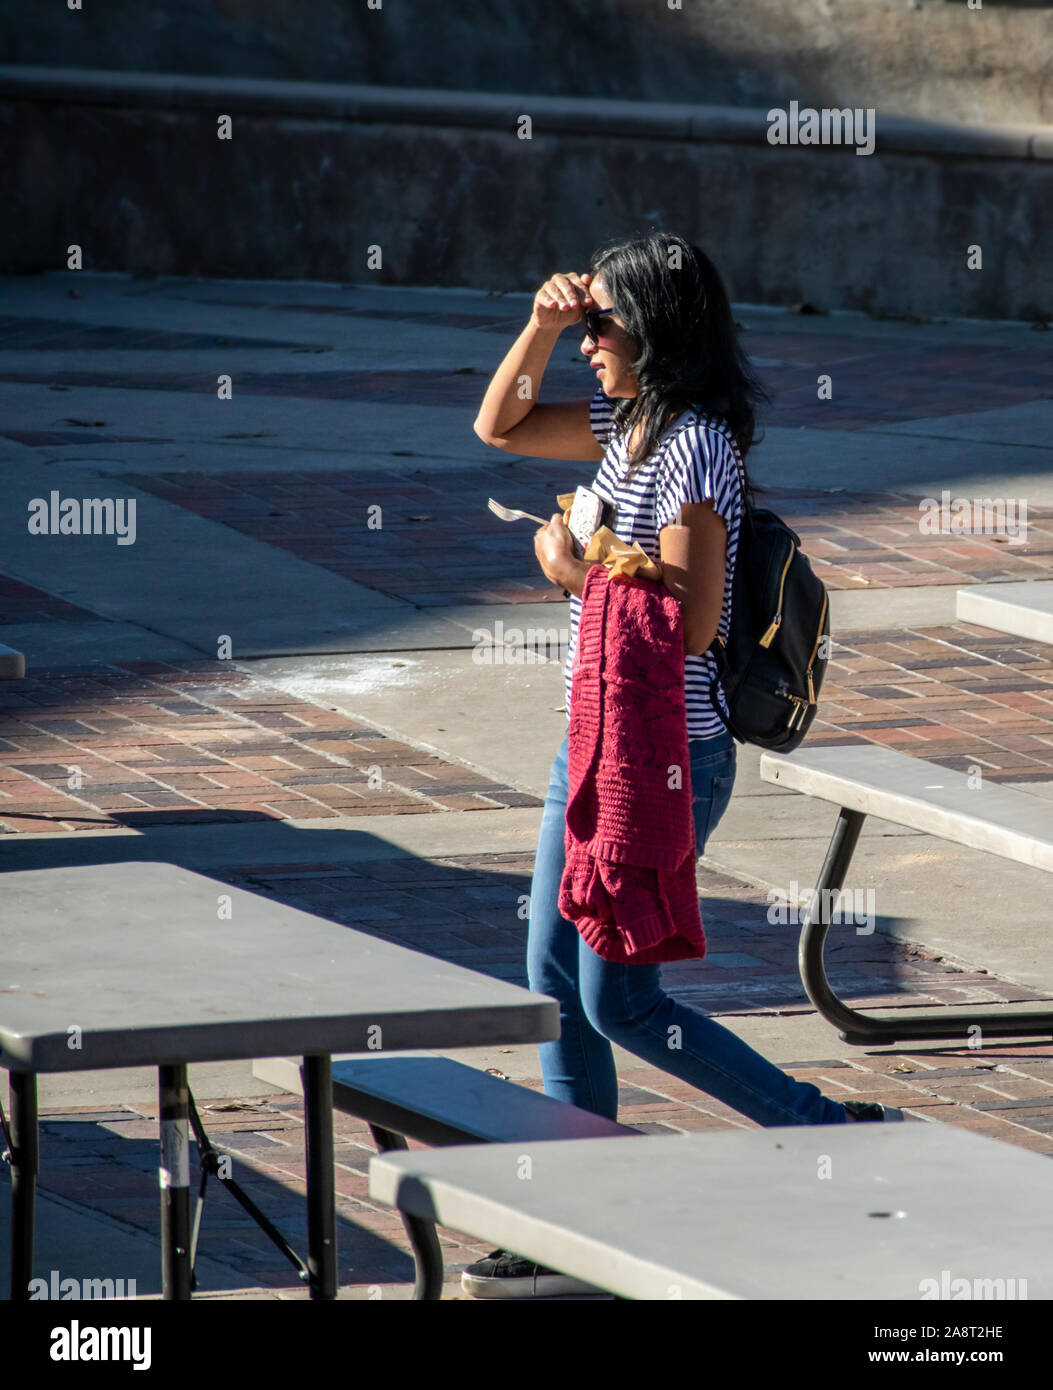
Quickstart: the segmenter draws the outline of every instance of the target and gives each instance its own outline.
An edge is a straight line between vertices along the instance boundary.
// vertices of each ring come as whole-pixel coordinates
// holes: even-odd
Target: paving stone
[[[230,680],[223,663],[155,664],[130,662],[107,669],[108,680],[85,681],[75,671],[39,672],[0,687],[0,723],[14,752],[0,755],[5,774],[0,802],[0,832],[14,834],[65,828],[202,824],[268,817],[311,819],[341,815],[407,814],[542,804],[529,797],[341,716],[335,728],[318,728],[323,710],[255,681],[242,684],[254,693],[232,716],[212,709],[213,682]],[[0,604],[5,596],[12,621],[26,619],[25,607],[43,603],[48,596],[0,576]],[[135,707],[126,704],[120,732],[101,733],[94,725],[105,725],[113,688],[123,686],[148,697]],[[46,713],[48,706],[63,704],[80,683],[93,689],[95,702],[76,706],[85,719],[62,719]],[[371,763],[388,768],[383,790],[358,786]],[[399,787],[402,771],[432,793],[424,797]],[[348,755],[355,765],[345,768],[311,749],[319,741],[330,755]],[[79,765],[85,782],[75,792],[67,787],[69,768]],[[263,729],[278,722],[286,732],[279,741],[264,735]],[[285,754],[318,771],[296,770],[299,764],[271,754]],[[48,737],[58,730],[61,742]]]

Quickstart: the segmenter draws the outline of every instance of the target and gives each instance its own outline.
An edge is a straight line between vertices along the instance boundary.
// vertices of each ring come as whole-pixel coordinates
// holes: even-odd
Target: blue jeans
[[[545,1094],[616,1120],[618,1087],[612,1043],[710,1095],[763,1126],[844,1123],[847,1117],[842,1104],[824,1097],[815,1085],[794,1080],[720,1024],[673,999],[660,988],[660,965],[612,963],[599,957],[558,910],[558,894],[564,866],[564,838],[568,780],[568,741],[565,737],[553,765],[542,820],[531,887],[527,961],[529,988],[559,1000],[562,1036],[539,1046]],[[730,802],[736,767],[735,742],[727,732],[712,738],[690,740],[690,764],[697,851],[699,855]]]

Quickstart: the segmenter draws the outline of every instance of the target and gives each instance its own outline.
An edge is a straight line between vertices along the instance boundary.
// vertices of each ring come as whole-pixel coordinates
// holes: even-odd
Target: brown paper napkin
[[[661,578],[661,569],[636,541],[630,546],[620,538],[609,527],[600,526],[594,533],[582,558],[589,563],[600,563],[609,568],[612,578],[640,577],[657,581]],[[575,493],[557,495],[557,505],[563,512],[564,522],[568,524]]]

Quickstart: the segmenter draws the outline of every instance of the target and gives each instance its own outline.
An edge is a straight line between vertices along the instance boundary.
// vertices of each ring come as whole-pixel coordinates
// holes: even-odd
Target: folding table
[[[309,1280],[312,1298],[335,1299],[337,1288],[331,1054],[341,1052],[442,1049],[551,1040],[559,1036],[558,1004],[552,999],[365,934],[183,868],[161,863],[125,862],[4,874],[4,923],[0,930],[0,1067],[10,1072],[12,1200],[11,1297],[26,1299],[32,1271],[34,1202],[39,1160],[36,1074],[150,1065],[159,1068],[163,1291],[166,1299],[191,1297],[187,1063],[298,1054],[304,1058]]]
[[[929,1298],[1053,1298],[1053,1164],[1048,1157],[938,1122],[784,1127],[650,1138],[641,1146],[616,1138],[539,1141],[385,1153],[370,1159],[370,1194],[398,1210],[471,1235],[627,1299],[879,1299],[919,1301]]]

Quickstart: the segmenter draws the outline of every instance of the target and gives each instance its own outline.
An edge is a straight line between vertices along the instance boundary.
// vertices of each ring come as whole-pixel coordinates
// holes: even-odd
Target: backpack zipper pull
[[[782,621],[782,605],[787,574],[796,550],[792,545],[782,570],[778,600],[779,608],[771,624],[765,633],[760,639],[759,644],[762,648],[767,648],[773,640]]]

